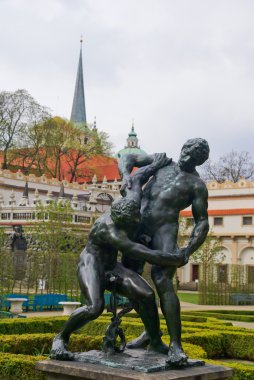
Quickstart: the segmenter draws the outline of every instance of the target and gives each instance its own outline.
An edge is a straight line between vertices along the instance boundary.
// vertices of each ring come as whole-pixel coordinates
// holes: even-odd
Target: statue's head
[[[192,138],[194,139],[190,139],[183,145],[178,163],[180,168],[185,171],[190,172],[192,172],[195,168],[197,166],[201,165],[208,159],[210,150],[209,147],[208,143],[205,139],[199,138]]]
[[[112,203],[111,208],[111,217],[113,221],[117,226],[125,227],[139,223],[141,215],[140,214],[140,209],[139,205],[135,200],[124,197],[123,198],[119,198]]]

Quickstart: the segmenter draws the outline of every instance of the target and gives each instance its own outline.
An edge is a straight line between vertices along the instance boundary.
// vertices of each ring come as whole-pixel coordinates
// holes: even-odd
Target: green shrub
[[[8,319],[0,320],[0,334],[18,334],[41,333],[56,333],[60,331],[68,317],[33,317],[35,318],[19,319],[18,318],[12,319]]]
[[[191,344],[189,343],[185,343],[184,341],[183,346],[183,348],[188,357],[192,359],[205,359],[207,358],[207,354],[205,350],[203,348],[196,345]]]
[[[244,315],[250,315],[254,316],[254,311],[250,310],[220,310],[214,309],[216,310],[209,310],[209,313],[218,314],[227,314]],[[186,311],[183,313],[188,313],[200,314],[207,313],[207,310],[201,311],[203,310],[195,310],[194,312],[192,311]]]
[[[184,321],[202,322],[206,322],[207,320],[207,318],[205,316],[193,315],[187,312],[182,312],[181,315],[181,320]],[[139,319],[140,321],[140,318],[137,313],[129,313],[125,315],[128,319],[130,318]],[[164,319],[164,316],[161,314],[159,315],[160,319]],[[102,315],[105,316],[105,315],[106,314]]]
[[[195,345],[201,346],[206,352],[208,358],[219,357],[223,357],[225,352],[225,348],[223,336],[221,332],[217,332],[205,331],[204,332],[200,332],[192,334],[183,334],[181,339],[185,342],[191,343]]]
[[[13,354],[36,355],[48,355],[50,351],[55,334],[51,333],[46,334],[23,334],[18,336],[12,335],[4,335],[0,336],[0,352],[8,352]],[[79,334],[73,334],[70,339],[69,349],[72,351],[86,351],[94,349],[101,349],[102,341],[104,336],[86,336]]]
[[[227,362],[220,361],[208,360],[207,362],[210,364],[221,365],[227,367],[233,368],[234,372],[234,375],[228,379],[231,380],[254,380],[254,365],[249,364],[251,365],[241,363]]]
[[[204,317],[208,318],[209,317],[215,317],[216,319],[229,320],[237,321],[250,322],[254,322],[254,313],[250,314],[250,311],[247,315],[244,311],[232,311],[234,310],[222,311],[221,312],[217,311],[210,310],[208,311],[202,311],[204,312],[196,311],[195,310],[194,315],[198,317],[201,313],[202,317]]]
[[[23,334],[19,336],[9,335],[4,335],[0,336],[0,351],[15,354],[36,355],[49,354],[51,347],[53,339],[55,336],[55,334],[50,333],[46,334]],[[70,339],[69,347],[70,351],[76,352],[93,350],[97,349],[101,349],[103,338],[103,336],[90,336],[78,334],[73,334]],[[206,358],[207,356],[205,351],[201,347],[188,343],[184,343],[184,348],[188,356],[192,358]],[[162,338],[167,345],[169,343],[169,339],[168,336]],[[135,336],[126,336],[127,340],[129,341],[135,338]]]
[[[231,333],[222,334],[224,335],[226,351],[225,356],[229,357],[230,358],[235,358],[249,360],[254,361],[254,338],[253,334],[249,334],[245,332],[229,332]]]
[[[197,345],[202,347],[206,351],[208,358],[220,357],[237,358],[237,359],[254,360],[254,339],[253,333],[233,331],[228,331],[213,331],[199,332],[192,334],[182,334],[183,341]]]
[[[44,380],[45,376],[42,372],[35,370],[35,363],[40,360],[45,360],[46,358],[42,356],[15,355],[15,354],[0,353],[0,378],[4,380],[15,380],[19,379],[26,380]]]

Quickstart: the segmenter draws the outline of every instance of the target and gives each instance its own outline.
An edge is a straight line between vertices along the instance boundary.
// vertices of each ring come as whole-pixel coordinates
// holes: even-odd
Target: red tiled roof
[[[81,178],[77,178],[77,182],[81,183],[86,182],[91,182],[95,173],[100,183],[105,175],[108,181],[120,180],[120,176],[118,170],[118,166],[116,158],[98,155],[90,159],[79,165],[77,170]],[[64,156],[62,156],[61,161],[61,175],[64,180],[70,181],[71,177],[70,168]],[[17,158],[12,164],[12,168],[9,169],[15,171],[22,167],[21,159]],[[36,165],[32,165],[31,171],[37,175],[39,175]],[[0,151],[0,165],[3,160],[3,155]]]

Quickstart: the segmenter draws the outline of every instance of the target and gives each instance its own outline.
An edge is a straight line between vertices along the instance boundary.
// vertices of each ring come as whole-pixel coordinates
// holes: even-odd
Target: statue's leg
[[[72,360],[73,354],[67,351],[67,346],[71,333],[82,327],[88,322],[97,318],[101,315],[104,309],[104,284],[105,282],[102,264],[98,258],[88,253],[86,253],[81,259],[78,269],[78,276],[82,293],[87,301],[87,304],[75,310],[65,324],[63,329],[54,339],[51,351],[51,357],[60,360]]]
[[[153,290],[147,282],[139,275],[135,272],[124,267],[120,264],[119,262],[114,270],[123,280],[121,284],[117,285],[117,292],[125,296],[133,302],[135,310],[138,312],[144,324],[147,333],[149,337],[150,345],[150,349],[161,353],[168,354],[168,346],[164,345],[161,339],[160,325],[157,307],[155,300],[155,295]]]
[[[187,356],[184,352],[181,345],[181,326],[180,309],[180,305],[179,300],[175,292],[173,285],[172,279],[176,270],[176,267],[168,268],[161,268],[154,266],[152,269],[152,277],[155,284],[158,293],[160,298],[160,304],[162,312],[166,320],[168,330],[170,337],[170,344],[169,349],[168,358],[167,362],[172,365],[180,366],[184,365],[187,361]]]

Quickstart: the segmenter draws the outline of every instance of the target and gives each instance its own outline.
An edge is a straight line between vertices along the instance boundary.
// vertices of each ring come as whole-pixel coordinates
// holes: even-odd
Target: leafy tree
[[[111,148],[111,144],[108,140],[107,134],[103,132],[99,132],[86,126],[77,126],[70,122],[59,117],[55,117],[45,120],[43,123],[35,125],[28,129],[23,141],[23,147],[11,151],[11,163],[15,165],[17,162],[24,172],[29,172],[34,169],[41,175],[44,173],[61,180],[67,176],[70,183],[79,178],[84,178],[91,175],[87,170],[84,170],[84,164],[95,155],[104,154],[108,154]]]
[[[208,267],[211,266],[221,263],[224,260],[225,256],[223,253],[221,244],[219,239],[210,232],[207,237],[204,243],[192,254],[191,258],[191,262],[193,262],[202,266],[204,273]]]
[[[83,170],[85,163],[91,158],[96,155],[101,155],[110,154],[112,146],[108,139],[108,135],[104,132],[98,132],[97,129],[92,129],[87,126],[78,129],[74,127],[71,140],[65,148],[65,158],[69,169],[68,169],[70,176],[70,182],[76,181],[81,178],[85,178],[88,174],[89,177],[92,174]]]
[[[254,179],[254,163],[251,156],[248,152],[243,151],[239,152],[232,150],[231,152],[220,157],[218,161],[213,163],[210,159],[203,166],[202,172],[201,174],[204,180],[208,181],[214,180],[221,184],[227,180],[234,182],[238,182],[241,178],[250,179]]]
[[[0,274],[0,294],[9,293],[11,292],[13,288],[14,278],[14,264],[13,257],[11,253],[9,245],[10,241],[9,240],[9,236],[5,233],[4,228],[0,228],[0,253],[1,257]]]
[[[38,221],[33,228],[26,231],[26,238],[30,243],[28,253],[29,255],[27,275],[28,288],[33,288],[37,293],[39,281],[45,281],[46,292],[56,292],[73,294],[74,293],[79,293],[79,288],[76,273],[76,269],[80,253],[86,244],[87,235],[85,231],[79,227],[72,224],[73,211],[69,202],[59,203],[51,202],[49,206],[39,205],[36,212]]]
[[[192,263],[199,264],[200,268],[201,278],[202,284],[206,285],[208,281],[208,277],[209,269],[222,262],[225,258],[219,238],[214,235],[213,234],[211,229],[209,233],[206,238],[206,239],[202,245],[191,255],[190,262]],[[179,224],[178,245],[183,247],[188,242],[189,236],[193,227],[194,222],[194,218],[185,218],[181,217],[179,220]]]
[[[29,93],[25,90],[18,90],[14,92],[8,92],[6,91],[0,92],[0,147],[3,151],[3,159],[2,168],[8,168],[8,153],[10,149],[22,146],[23,139],[27,132],[28,128],[39,123],[48,117],[48,112],[46,108],[39,105]]]

